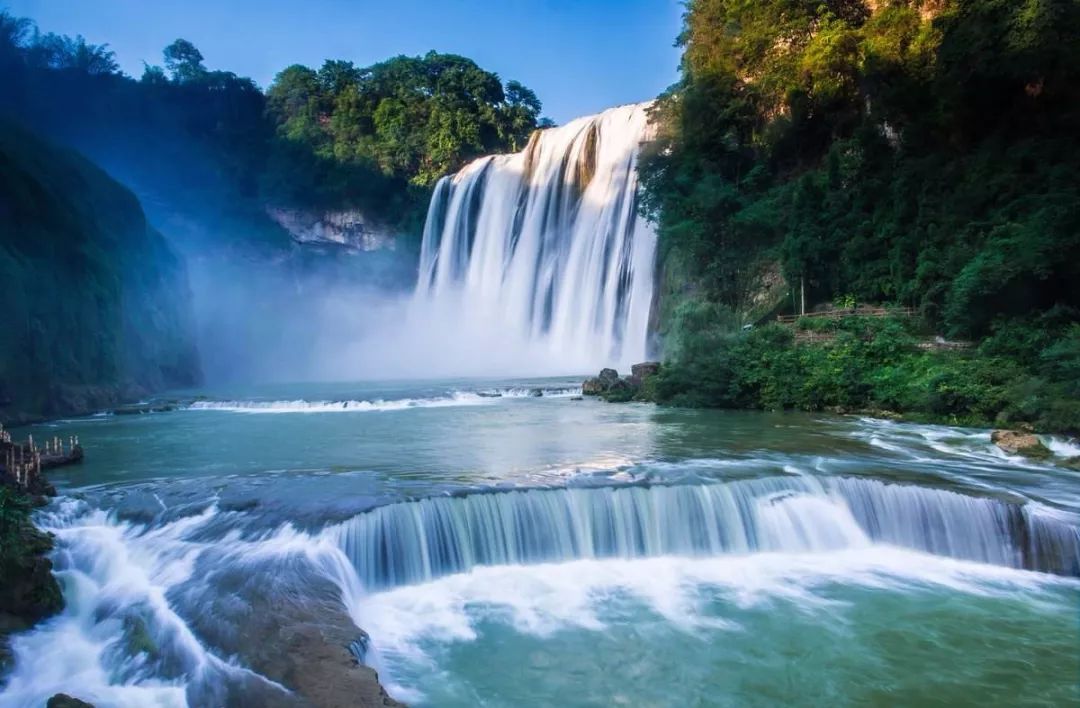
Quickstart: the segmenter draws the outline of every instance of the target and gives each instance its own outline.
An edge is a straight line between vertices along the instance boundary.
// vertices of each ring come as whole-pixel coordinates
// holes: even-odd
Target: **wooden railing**
[[[912,307],[869,307],[861,306],[857,308],[808,313],[801,315],[779,315],[776,320],[782,324],[794,324],[803,318],[816,319],[842,319],[850,317],[912,317],[916,314]]]

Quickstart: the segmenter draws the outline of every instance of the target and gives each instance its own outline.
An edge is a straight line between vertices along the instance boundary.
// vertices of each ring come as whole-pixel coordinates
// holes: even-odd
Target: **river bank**
[[[1080,435],[1080,327],[1075,338],[1042,354],[1036,346],[1021,347],[1016,337],[992,337],[965,349],[926,349],[916,323],[898,318],[849,317],[843,320],[801,323],[792,328],[773,323],[742,331],[706,326],[683,330],[683,335],[667,340],[664,365],[643,385],[630,392],[620,384],[603,394],[614,400],[644,400],[681,407],[762,410],[796,410],[856,414],[954,426],[1017,429],[1029,428],[1044,434]],[[818,341],[799,337],[799,333],[827,326],[827,337]]]
[[[0,574],[3,580],[0,584],[0,678],[13,667],[8,640],[11,634],[28,630],[38,623],[62,611],[64,604],[61,588],[52,572],[53,564],[50,555],[54,547],[54,537],[35,526],[32,519],[33,508],[46,504],[44,497],[16,486],[5,474],[0,480]]]
[[[655,362],[643,362],[632,366],[629,376],[620,376],[617,370],[605,367],[597,376],[585,380],[582,385],[583,395],[597,397],[610,403],[647,402],[676,407],[715,408],[734,410],[770,410],[759,397],[740,400],[730,395],[730,390],[740,385],[732,373],[719,385],[713,376],[715,372],[703,371],[693,366]],[[1019,420],[1000,414],[994,419],[973,414],[963,415],[937,413],[921,409],[899,410],[877,406],[823,405],[819,402],[814,405],[806,404],[785,406],[781,408],[920,424],[989,429],[995,429],[991,441],[1006,453],[1038,459],[1055,458],[1054,453],[1038,436],[1060,435],[1074,439],[1076,430],[1072,425],[1056,428],[1038,428],[1027,420]],[[810,381],[791,382],[793,386],[812,383],[826,387],[837,383],[825,381],[830,377],[854,377],[860,374],[839,366]],[[1080,470],[1080,456],[1059,456],[1057,463]],[[888,373],[877,369],[861,373],[867,379],[880,378]],[[727,392],[716,390],[723,385],[728,386]],[[794,380],[793,372],[785,373]]]

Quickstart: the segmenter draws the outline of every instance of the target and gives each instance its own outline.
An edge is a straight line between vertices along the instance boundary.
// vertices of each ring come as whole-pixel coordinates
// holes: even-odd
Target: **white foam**
[[[1064,458],[1069,458],[1080,457],[1080,440],[1053,436],[1044,437],[1044,442],[1051,451],[1057,456]]]
[[[421,408],[436,408],[493,404],[503,398],[529,398],[535,396],[534,391],[539,390],[544,398],[559,398],[580,395],[581,388],[549,388],[545,389],[513,388],[478,391],[458,391],[445,396],[422,398],[355,400],[274,400],[268,401],[248,400],[198,401],[191,403],[188,410],[205,411],[219,411],[258,414],[320,413],[351,413],[396,411]]]
[[[497,621],[511,626],[520,633],[544,637],[569,628],[603,631],[609,621],[623,621],[615,599],[628,598],[642,603],[674,626],[689,632],[701,629],[738,630],[738,625],[715,614],[716,602],[744,608],[780,599],[810,610],[836,603],[822,591],[839,584],[889,592],[913,592],[927,589],[987,596],[1015,598],[1027,594],[1033,602],[1060,602],[1044,591],[1055,586],[1080,589],[1076,580],[928,555],[883,545],[810,554],[764,553],[731,557],[582,560],[557,564],[481,567],[424,584],[401,587],[362,598],[352,615],[370,634],[385,677],[399,696],[410,687],[396,685],[394,675],[409,665],[435,666],[430,645],[477,641],[480,622]]]
[[[31,631],[12,638],[15,667],[0,699],[0,706],[41,706],[52,695],[63,691],[100,706],[187,706],[187,687],[193,682],[217,683],[225,676],[251,677],[276,685],[227,659],[218,657],[205,648],[170,603],[167,592],[192,578],[196,559],[209,546],[186,538],[219,515],[215,507],[152,529],[117,521],[100,511],[86,512],[83,504],[64,499],[53,513],[41,514],[40,525],[57,536],[57,575],[64,591],[65,610]],[[144,631],[152,638],[173,673],[162,679],[144,655],[131,656],[124,646],[126,621],[140,617]]]
[[[990,430],[981,429],[965,429],[936,425],[926,425],[865,418],[858,418],[860,426],[851,433],[853,437],[864,440],[872,446],[895,453],[916,462],[925,463],[939,463],[950,459],[967,461],[981,465],[1000,465],[1005,462],[1011,467],[1037,469],[1045,466],[1026,457],[1007,453],[992,443]],[[1068,448],[1068,444],[1059,440],[1063,450]],[[938,453],[945,458],[934,456],[932,452]],[[1079,455],[1080,448],[1076,448]]]

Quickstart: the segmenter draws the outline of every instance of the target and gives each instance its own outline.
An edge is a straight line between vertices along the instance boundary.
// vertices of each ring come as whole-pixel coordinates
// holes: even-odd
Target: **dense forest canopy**
[[[414,232],[432,182],[482,154],[520,148],[540,123],[541,104],[532,91],[515,81],[505,82],[466,58],[432,52],[422,57],[398,57],[363,69],[348,61],[328,60],[318,71],[295,65],[282,71],[265,94],[251,80],[227,71],[209,70],[199,49],[182,38],[164,48],[162,66],[148,65],[139,80],[121,74],[109,46],[39,31],[31,21],[0,11],[0,111],[83,150],[160,197],[202,205],[220,201],[222,209],[259,211],[262,205],[364,209],[375,219]]]
[[[687,251],[709,293],[724,304],[739,306],[755,259],[780,258],[789,282],[805,280],[812,299],[827,300],[850,294],[867,301],[893,301],[916,306],[958,335],[986,335],[996,315],[1037,313],[1057,304],[1077,307],[1076,258],[1047,258],[1052,253],[1076,255],[1076,132],[1080,93],[1080,46],[1071,40],[1080,28],[1080,5],[1073,0],[819,0],[769,0],[753,3],[698,0],[688,7],[682,80],[660,103],[665,133],[659,154],[648,167],[650,204],[660,216],[667,244]]]
[[[426,188],[439,178],[480,155],[521,148],[538,125],[541,105],[533,92],[514,80],[503,85],[498,77],[463,57],[432,52],[422,57],[401,56],[361,69],[346,61],[327,60],[318,71],[297,64],[279,72],[267,93],[268,112],[275,123],[282,150],[307,153],[306,172],[285,174],[277,171],[284,181],[275,188],[284,191],[299,189],[329,190],[331,194],[358,190],[373,179],[368,173]]]
[[[1080,112],[1080,3],[1070,0],[692,0],[684,17],[682,78],[657,104],[660,138],[644,161],[645,207],[658,222],[669,289],[681,293],[669,323],[669,352],[678,360],[704,362],[719,347],[725,331],[743,324],[762,274],[778,266],[799,301],[804,289],[808,305],[833,301],[900,304],[915,307],[930,331],[980,342],[986,366],[978,386],[1002,388],[1004,377],[1028,386],[998,398],[1058,400],[1080,377]],[[868,385],[862,393],[836,397],[851,405],[872,403]],[[912,374],[912,385],[934,387],[933,373]],[[778,405],[823,406],[807,399]],[[741,398],[762,404],[760,391]],[[979,414],[992,419],[1006,405]],[[882,362],[863,367],[880,373]],[[704,347],[701,337],[720,338]]]

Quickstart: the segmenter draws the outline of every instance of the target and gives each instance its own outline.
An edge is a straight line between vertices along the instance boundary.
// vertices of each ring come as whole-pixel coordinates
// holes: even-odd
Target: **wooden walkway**
[[[24,443],[15,442],[9,432],[0,423],[0,484],[13,484],[18,489],[27,490],[40,489],[42,480],[41,470],[81,462],[85,454],[76,436],[70,436],[66,446],[64,440],[57,436],[47,440],[44,446],[37,446],[31,434]]]

